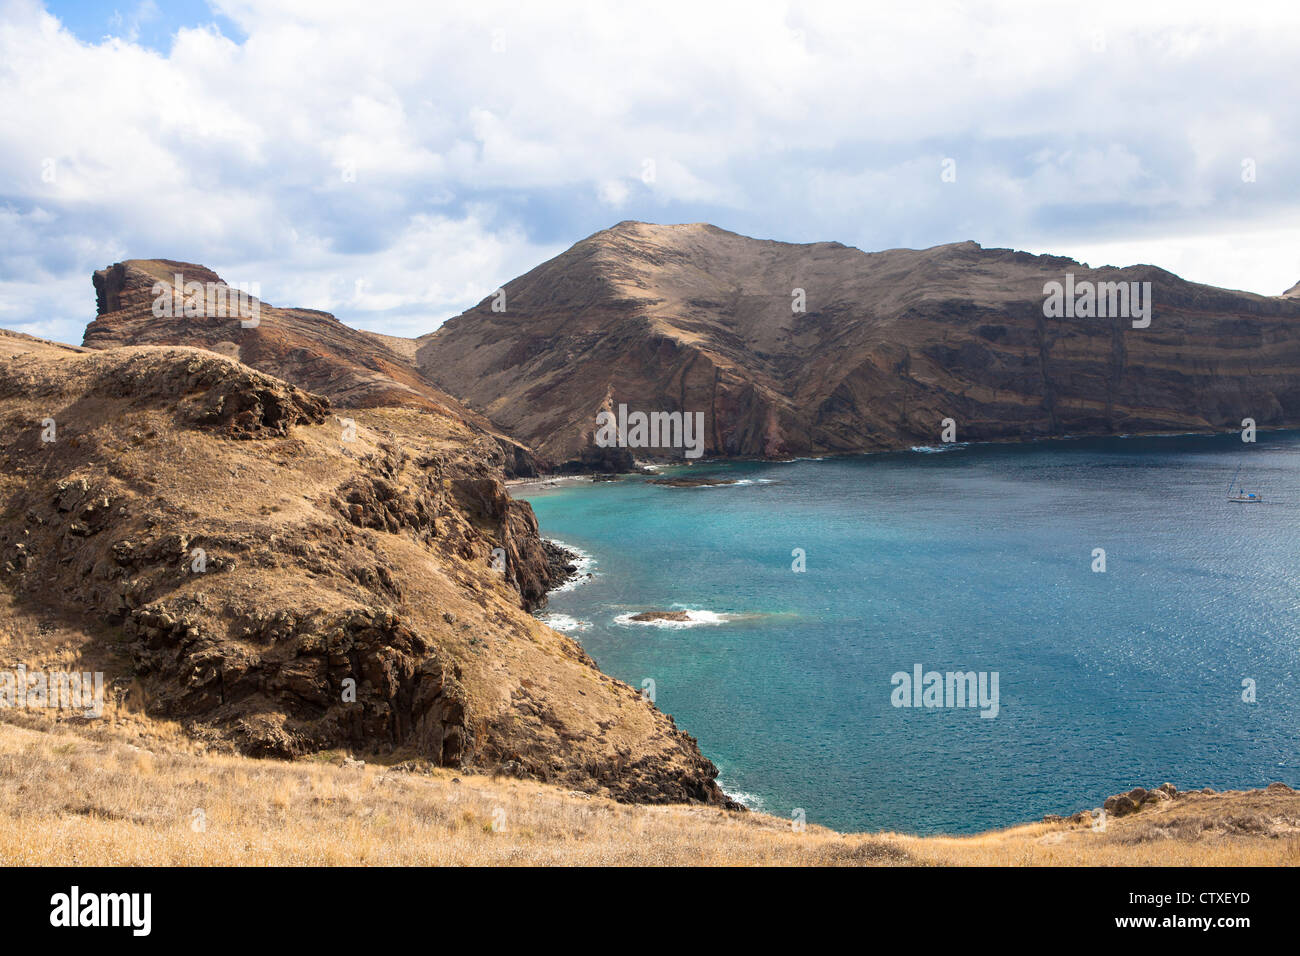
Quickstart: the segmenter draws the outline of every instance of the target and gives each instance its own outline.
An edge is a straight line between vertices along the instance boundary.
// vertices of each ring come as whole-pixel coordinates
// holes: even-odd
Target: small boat
[[[1240,462],[1229,484],[1227,499],[1229,502],[1240,503],[1259,503],[1263,501],[1262,496],[1252,492],[1248,493],[1244,489],[1239,487],[1235,495],[1232,491],[1241,468]]]

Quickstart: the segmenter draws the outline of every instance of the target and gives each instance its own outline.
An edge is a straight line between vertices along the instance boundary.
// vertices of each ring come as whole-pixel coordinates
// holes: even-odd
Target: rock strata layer
[[[943,441],[943,421],[953,419],[956,441],[1025,440],[1055,436],[1226,430],[1251,417],[1260,427],[1300,425],[1300,299],[1295,291],[1270,297],[1198,285],[1151,265],[1094,268],[1068,258],[981,247],[976,242],[868,253],[833,242],[794,244],[751,239],[705,224],[663,226],[627,221],[588,238],[504,286],[506,311],[493,311],[490,298],[421,339],[415,360],[432,381],[485,414],[545,457],[621,470],[631,456],[683,459],[685,450],[669,436],[648,447],[597,447],[597,414],[625,404],[630,411],[704,414],[704,455],[724,457],[781,457],[873,451]],[[1051,318],[1045,315],[1046,284],[1102,289],[1110,312],[1110,283],[1150,290],[1150,324],[1142,329],[1132,301],[1125,316]],[[1114,312],[1123,307],[1115,286]]]

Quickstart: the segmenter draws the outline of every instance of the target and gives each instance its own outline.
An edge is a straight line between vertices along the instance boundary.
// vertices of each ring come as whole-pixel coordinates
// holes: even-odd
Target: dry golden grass
[[[145,751],[123,741],[91,740],[70,729],[40,730],[0,724],[0,863],[7,865],[63,864],[300,865],[705,864],[850,862],[875,856],[901,858],[885,839],[844,838],[818,827],[797,835],[784,820],[700,808],[627,806],[598,798],[583,798],[543,784],[461,775],[445,770],[411,774],[370,765],[359,769],[315,759],[291,763],[169,750]]]
[[[530,782],[465,775],[442,769],[413,773],[373,765],[347,766],[339,754],[290,763],[201,752],[200,746],[164,733],[140,739],[149,749],[128,742],[123,724],[116,730],[33,721],[29,727],[0,722],[0,864],[12,865],[1027,865],[1300,865],[1300,794],[1256,791],[1208,796],[1193,795],[1110,822],[1105,833],[1066,824],[1032,824],[965,838],[865,834],[843,835],[813,825],[797,833],[785,819],[698,807],[630,806]]]

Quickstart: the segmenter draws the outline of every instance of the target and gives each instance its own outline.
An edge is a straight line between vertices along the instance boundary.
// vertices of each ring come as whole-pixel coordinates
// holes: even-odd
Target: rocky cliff
[[[271,306],[252,294],[237,299],[239,291],[205,266],[163,259],[120,261],[93,274],[98,316],[85,330],[83,346],[99,349],[128,345],[179,345],[206,348],[330,399],[336,408],[408,407],[460,418],[478,433],[491,436],[501,446],[507,471],[511,477],[536,475],[539,463],[528,449],[502,433],[500,429],[435,386],[413,363],[414,341],[352,329],[327,312]]]
[[[155,717],[178,721],[191,736],[252,754],[292,756],[335,747],[537,779],[626,800],[728,804],[695,742],[631,687],[601,673],[577,644],[528,615],[556,573],[530,508],[505,494],[499,441],[456,415],[431,407],[355,408],[344,423],[330,401],[207,349],[149,346],[83,350],[0,331],[0,571],[6,634],[71,633],[76,655],[103,661],[116,698]],[[29,667],[41,666],[42,642],[29,640],[21,657]]]
[[[957,441],[1029,439],[1050,436],[1236,428],[1246,416],[1263,426],[1296,425],[1300,417],[1300,302],[1294,297],[1267,297],[1193,284],[1153,266],[1091,268],[1072,259],[981,247],[970,241],[926,249],[868,253],[836,243],[791,244],[750,239],[704,224],[668,226],[626,222],[577,243],[423,339],[416,358],[428,377],[554,461],[604,454],[591,448],[597,413],[624,403],[630,410],[702,412],[706,425],[706,455],[776,456],[865,451],[940,441],[942,420],[954,419]],[[1048,318],[1044,313],[1044,284],[1068,281],[1151,283],[1152,320],[1136,329],[1130,316]],[[652,447],[640,453],[681,457],[681,449]]]

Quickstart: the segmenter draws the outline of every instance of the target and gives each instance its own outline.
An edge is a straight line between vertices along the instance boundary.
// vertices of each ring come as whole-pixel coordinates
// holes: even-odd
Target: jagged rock
[[[1118,795],[1107,798],[1102,807],[1106,812],[1118,817],[1123,816],[1136,811],[1139,807],[1138,803],[1128,795]]]
[[[1127,793],[1110,797],[1103,803],[1103,810],[1116,816],[1122,816],[1136,812],[1146,805],[1169,802],[1179,797],[1179,791],[1172,783],[1164,783],[1160,787],[1149,791],[1138,786]]]
[[[436,537],[437,496],[427,487],[407,488],[383,477],[360,475],[341,492],[341,500],[336,502],[337,509],[354,524],[360,527],[387,531],[395,533],[403,529],[411,530],[422,536]]]
[[[633,453],[630,449],[617,447],[598,447],[592,443],[578,449],[576,455],[565,460],[558,468],[559,472],[565,474],[594,474],[606,480],[616,475],[639,471]]]

